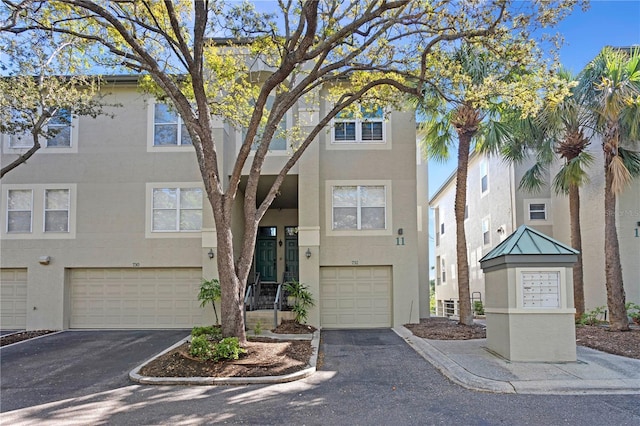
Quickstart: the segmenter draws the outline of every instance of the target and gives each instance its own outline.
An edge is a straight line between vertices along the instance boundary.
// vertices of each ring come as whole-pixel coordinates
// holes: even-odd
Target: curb
[[[640,394],[640,379],[620,379],[612,380],[608,379],[580,380],[566,380],[559,383],[543,380],[531,381],[521,380],[505,381],[490,379],[478,376],[459,365],[440,350],[426,340],[415,336],[406,328],[401,326],[392,330],[402,338],[420,355],[429,362],[446,377],[453,382],[467,389],[483,392],[519,394],[594,395],[627,394]]]
[[[304,338],[297,336],[296,340],[311,340],[311,344],[313,351],[307,368],[290,374],[275,376],[247,377],[158,377],[142,376],[139,372],[145,365],[186,342],[189,337],[183,339],[136,367],[129,374],[129,379],[140,384],[157,385],[236,385],[259,384],[269,384],[284,383],[299,380],[307,377],[316,372],[317,360],[319,350],[320,334],[320,330],[316,330],[312,335],[302,335]],[[263,332],[260,336],[283,340],[292,340],[291,335],[280,335],[272,333],[267,334]]]
[[[498,393],[517,393],[516,389],[509,382],[493,380],[480,377],[473,374],[453,361],[442,352],[429,343],[424,339],[416,337],[407,329],[403,326],[392,329],[396,334],[402,338],[420,355],[437,369],[446,377],[453,382],[465,388],[476,391]]]
[[[0,346],[0,349],[8,348],[23,343],[40,339],[48,336],[52,336],[63,332],[68,330],[57,330],[59,331],[55,331],[43,335],[27,339],[20,341],[7,345]],[[5,337],[17,334],[23,333],[25,331],[18,331],[18,332],[7,334],[1,337]]]

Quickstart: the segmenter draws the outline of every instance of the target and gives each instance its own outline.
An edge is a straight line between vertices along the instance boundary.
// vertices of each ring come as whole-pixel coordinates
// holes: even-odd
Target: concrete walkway
[[[502,393],[533,394],[570,394],[574,395],[591,394],[640,394],[640,360],[623,357],[602,352],[581,346],[577,347],[578,362],[557,363],[535,362],[511,362],[491,352],[486,349],[486,339],[464,340],[460,341],[423,339],[415,336],[405,327],[400,327],[393,330],[422,356],[452,381],[468,389],[479,391]]]

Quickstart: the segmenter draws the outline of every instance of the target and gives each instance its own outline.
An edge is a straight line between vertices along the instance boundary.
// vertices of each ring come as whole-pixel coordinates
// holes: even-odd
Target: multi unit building
[[[104,88],[106,103],[121,106],[108,108],[113,116],[73,117],[69,126],[55,119],[49,124],[63,127],[54,140],[43,141],[43,147],[27,162],[6,175],[1,182],[1,329],[140,328],[184,328],[214,322],[211,307],[202,308],[196,298],[202,278],[217,278],[216,241],[213,219],[190,140],[178,117],[165,106],[139,90],[136,76],[110,77]],[[375,114],[365,120],[339,118],[321,133],[286,177],[280,193],[260,223],[252,276],[259,272],[262,282],[281,282],[285,273],[308,285],[316,301],[307,322],[323,328],[368,327],[389,327],[417,320],[428,315],[427,190],[426,164],[416,148],[416,125],[413,111],[392,111],[384,116]],[[222,176],[229,175],[242,141],[242,131],[218,119],[214,126]],[[258,197],[264,193],[290,154],[287,139],[274,140],[263,169]],[[298,105],[281,125],[287,127],[299,120],[312,127],[328,107],[320,91],[314,105]],[[30,146],[27,139],[4,134],[1,145],[3,167]],[[241,201],[232,227],[237,243],[243,231]]]
[[[473,300],[480,300],[484,302],[485,290],[484,274],[478,261],[494,247],[516,230],[521,225],[527,225],[570,246],[570,224],[568,198],[557,194],[547,185],[537,193],[528,193],[517,188],[525,171],[531,167],[532,163],[508,164],[499,157],[475,154],[470,156],[467,186],[467,206],[465,216],[465,228],[467,243],[471,294]],[[596,160],[590,169],[590,183],[581,189],[581,219],[585,298],[586,310],[606,305],[604,262],[604,171],[600,143],[593,141],[589,148]],[[430,207],[434,210],[435,222],[435,247],[436,307],[438,315],[457,315],[458,295],[456,241],[454,206],[456,177],[453,173],[430,199]],[[616,214],[625,288],[627,301],[640,302],[640,179],[636,178],[619,197]],[[557,172],[560,164],[556,164],[547,174],[547,180]]]

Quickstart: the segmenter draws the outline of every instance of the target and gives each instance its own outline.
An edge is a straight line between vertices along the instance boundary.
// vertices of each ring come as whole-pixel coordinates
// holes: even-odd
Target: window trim
[[[146,183],[145,210],[146,221],[145,228],[145,238],[149,239],[156,238],[201,238],[205,225],[204,225],[206,193],[202,182],[154,182],[152,183]],[[170,188],[189,189],[196,188],[202,190],[202,212],[203,222],[200,230],[185,230],[183,231],[177,230],[157,231],[153,230],[153,193],[155,189],[165,189]],[[176,217],[179,219],[179,215]]]
[[[69,190],[65,188],[45,188],[43,191],[43,233],[47,233],[51,234],[56,233],[61,234],[69,232],[70,224],[69,222],[70,214],[69,215],[71,204],[71,194]],[[67,211],[67,218],[66,231],[46,231],[46,214],[50,211]],[[62,190],[67,191],[67,208],[63,210],[64,209],[47,209],[46,197],[48,191],[60,191]]]
[[[488,162],[486,158],[482,158],[480,162],[480,175],[481,197],[483,197],[488,194],[490,190],[489,167]],[[482,181],[485,176],[486,178],[486,190],[483,190],[482,185]]]
[[[22,189],[14,188],[8,188],[7,191],[6,202],[2,204],[6,205],[5,216],[5,223],[3,229],[6,234],[17,235],[23,234],[24,235],[32,234],[33,232],[34,201],[34,193],[33,189],[26,188]],[[23,209],[18,210],[14,210],[9,208],[9,193],[12,191],[29,191],[31,196],[30,197],[30,206],[28,210],[30,214],[29,229],[28,231],[9,231],[9,213],[15,211],[23,212],[28,211]]]
[[[328,142],[325,147],[330,150],[358,150],[356,149],[373,150],[379,149],[386,150],[391,149],[391,138],[392,130],[391,119],[386,108],[382,108],[383,112],[383,118],[370,120],[360,118],[346,119],[342,119],[336,116],[331,121],[330,125],[327,127],[330,134],[328,138]],[[335,135],[335,123],[355,122],[356,126],[356,133],[355,140],[351,141],[346,141],[336,140]],[[370,141],[366,140],[362,140],[362,124],[369,122],[382,122],[382,140],[376,140]]]
[[[325,232],[327,236],[371,236],[392,235],[392,208],[393,204],[392,199],[392,180],[327,180],[325,183],[325,210],[326,214],[325,227]],[[385,190],[385,229],[333,229],[333,188],[339,186],[355,186],[359,187],[366,186],[382,186]]]
[[[523,209],[524,223],[528,225],[551,225],[553,224],[551,208],[551,199],[547,198],[535,198],[533,199],[524,199],[523,204]],[[545,215],[545,219],[531,219],[531,205],[537,204],[543,204],[545,207],[544,211]]]
[[[490,216],[486,216],[482,218],[481,222],[481,226],[482,246],[484,247],[488,247],[492,245],[491,226],[491,218]],[[489,243],[485,242],[485,233],[487,234],[489,238]],[[484,229],[484,225],[486,221],[488,223],[486,232]]]
[[[48,139],[40,136],[39,140],[41,147],[36,153],[51,154],[61,154],[78,153],[79,137],[79,116],[71,112],[71,121],[68,126],[70,127],[70,146],[48,146]],[[11,146],[11,142],[12,138],[21,135],[3,134],[0,137],[2,144],[3,152],[6,154],[14,154],[18,155],[23,154],[33,146],[33,144],[18,146]],[[32,138],[30,133],[25,133],[25,134],[30,142]],[[49,126],[47,125],[45,129]]]
[[[30,233],[25,233],[7,232],[8,221],[7,207],[3,207],[4,211],[0,217],[0,227],[2,239],[12,240],[21,239],[75,239],[77,222],[76,218],[77,214],[77,184],[69,184],[61,183],[59,184],[8,184],[2,186],[2,206],[8,206],[8,192],[11,190],[32,190],[32,224]],[[44,231],[45,209],[45,200],[44,195],[46,190],[68,190],[69,195],[68,228],[67,232]]]

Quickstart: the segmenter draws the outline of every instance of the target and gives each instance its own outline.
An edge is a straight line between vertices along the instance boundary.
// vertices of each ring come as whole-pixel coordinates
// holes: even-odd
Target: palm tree
[[[581,252],[582,248],[580,217],[580,187],[588,182],[587,168],[593,163],[593,156],[586,150],[590,143],[589,118],[584,95],[578,92],[574,87],[569,95],[559,102],[547,100],[543,109],[537,118],[526,120],[526,128],[522,128],[524,123],[517,121],[517,125],[522,131],[511,132],[522,135],[522,140],[514,139],[503,146],[502,155],[509,160],[518,162],[527,157],[527,151],[532,151],[535,156],[536,162],[522,177],[518,188],[529,192],[536,192],[546,184],[544,173],[555,159],[558,153],[563,160],[563,164],[553,180],[553,189],[558,194],[568,195],[572,247]],[[582,255],[578,254],[578,259],[573,268],[573,289],[576,318],[580,318],[585,310]],[[566,70],[560,70],[559,75],[568,85],[577,83],[577,78]]]
[[[417,102],[418,112],[426,118],[422,124],[423,140],[428,157],[437,161],[446,161],[457,139],[457,160],[455,202],[454,206],[456,229],[456,241],[459,311],[459,323],[467,325],[473,324],[473,314],[469,284],[469,273],[466,236],[464,223],[467,189],[468,162],[471,149],[475,147],[485,135],[484,129],[487,119],[498,112],[497,95],[488,95],[483,99],[485,107],[481,107],[481,102],[473,96],[489,77],[504,76],[509,74],[485,52],[480,53],[477,48],[464,44],[447,58],[463,77],[459,79],[448,75],[438,87],[433,86],[424,90],[424,97]]]
[[[629,327],[625,306],[625,298],[619,245],[616,226],[616,198],[636,174],[640,176],[640,153],[625,149],[625,142],[637,140],[640,136],[640,48],[618,49],[607,47],[584,69],[579,89],[589,101],[595,131],[601,136],[604,159],[605,183],[604,203],[605,215],[605,268],[607,299],[611,331],[627,331]]]

